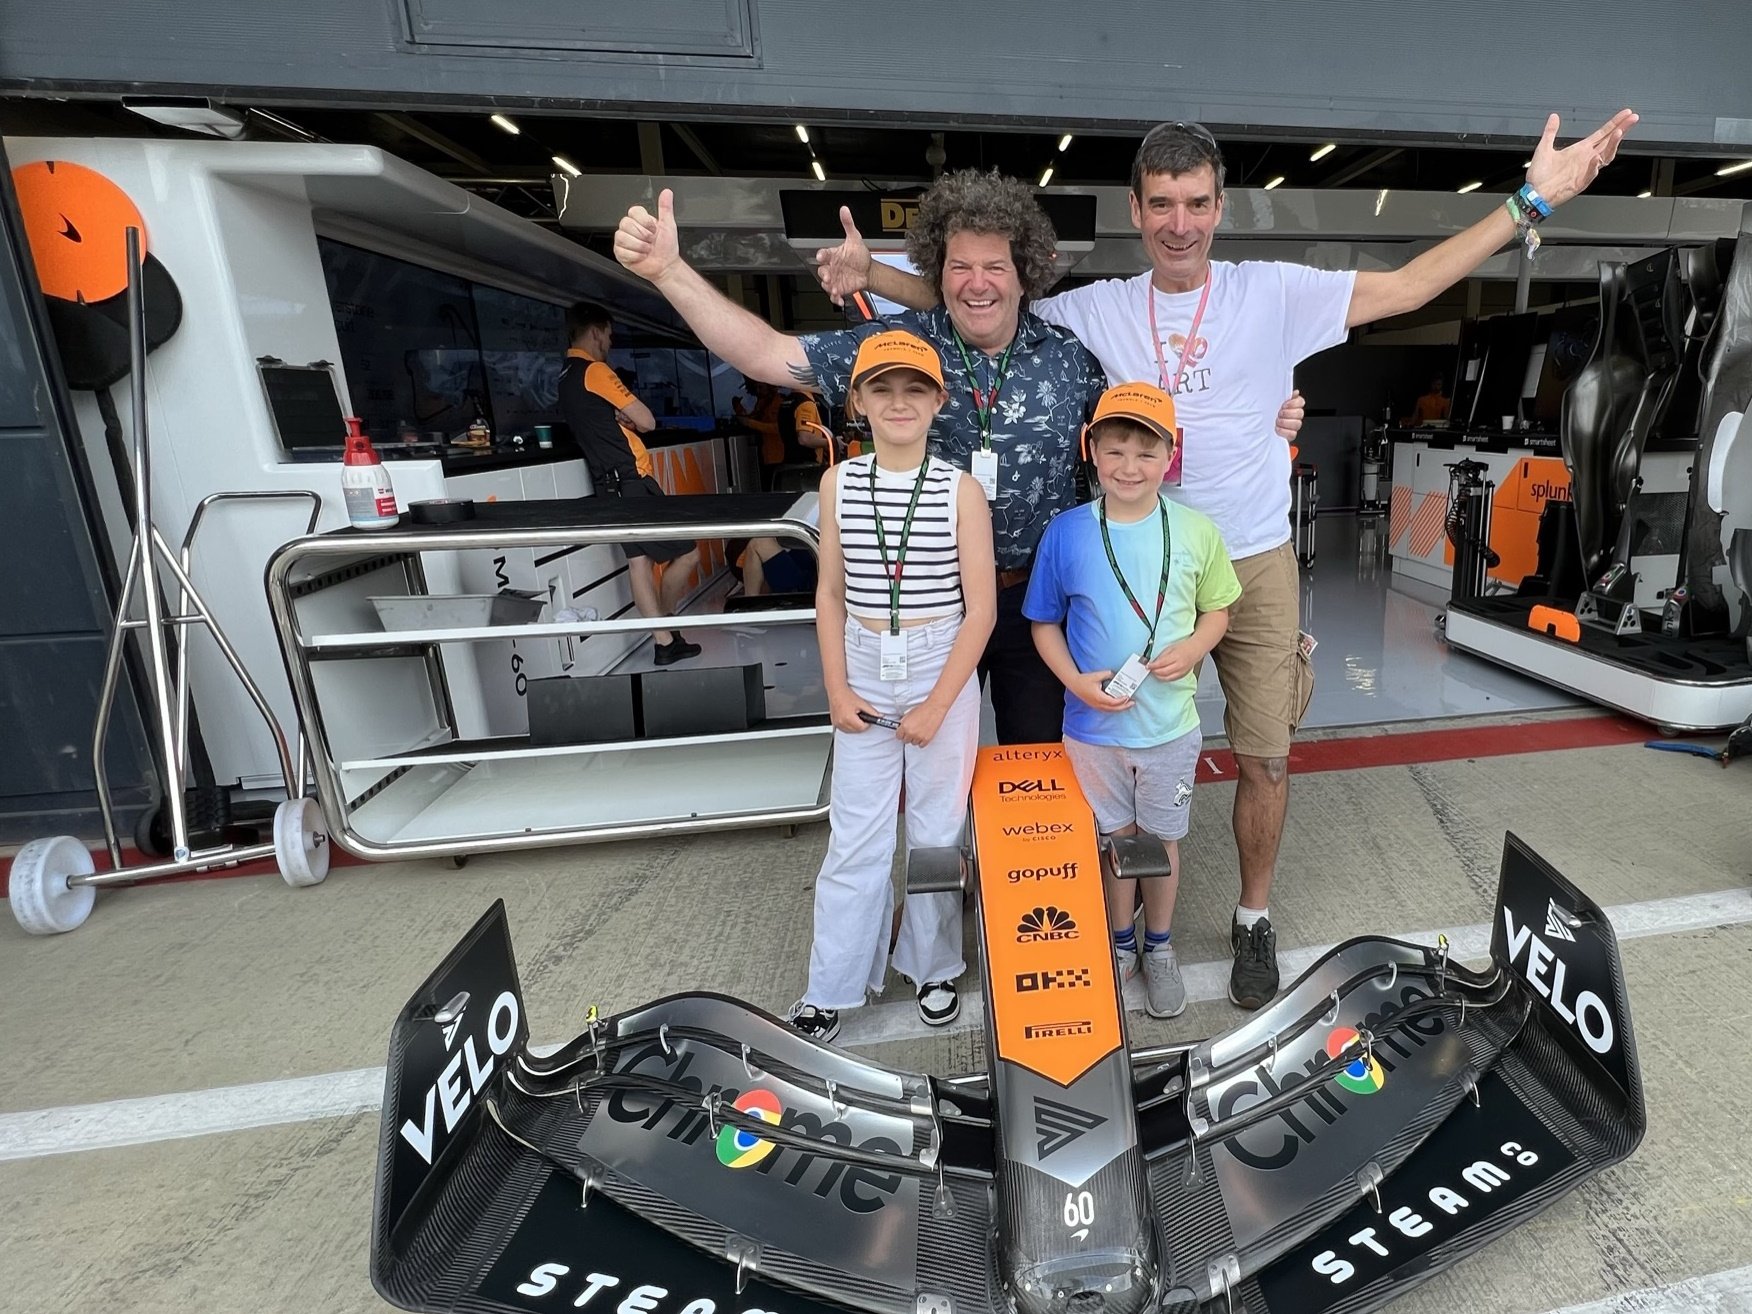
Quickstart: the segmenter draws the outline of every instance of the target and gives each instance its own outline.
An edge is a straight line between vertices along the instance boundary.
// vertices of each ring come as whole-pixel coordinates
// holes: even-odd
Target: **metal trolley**
[[[385,632],[369,603],[373,595],[427,593],[427,554],[468,554],[502,562],[513,549],[531,549],[545,561],[568,550],[640,540],[705,540],[775,536],[816,550],[817,530],[795,513],[807,499],[724,495],[665,499],[670,518],[652,518],[650,502],[573,501],[485,505],[479,520],[304,536],[282,546],[269,562],[266,586],[296,705],[312,749],[316,791],[333,841],[361,859],[449,857],[459,865],[472,853],[769,825],[790,828],[825,818],[832,726],[825,712],[777,718],[745,732],[576,744],[534,744],[521,733],[464,738],[452,682],[479,677],[481,645],[509,645],[511,668],[539,673],[527,654],[601,635],[636,635],[678,623],[634,616]],[[787,643],[800,671],[814,667],[813,606],[687,614],[679,621],[690,633],[710,629],[755,630],[776,653]]]
[[[316,885],[327,875],[329,850],[314,801],[305,797],[303,735],[293,750],[268,703],[191,580],[193,546],[208,509],[228,501],[307,500],[311,505],[305,533],[315,528],[321,505],[319,494],[309,490],[220,492],[200,502],[175,553],[152,520],[150,463],[144,383],[145,338],[139,231],[127,230],[133,477],[133,539],[109,645],[92,746],[92,765],[111,869],[99,873],[84,841],[67,835],[32,840],[13,858],[8,899],[15,918],[26,932],[47,935],[75,930],[89,917],[99,887],[123,886],[158,877],[232,867],[273,857],[288,885]],[[206,629],[261,715],[276,746],[287,796],[275,809],[272,842],[193,844],[186,787],[189,757],[189,648],[192,626]],[[129,632],[142,636],[149,678],[151,735],[157,743],[169,861],[126,866],[114,816],[105,763],[108,732]],[[168,613],[159,588],[159,567],[176,581],[176,604]]]

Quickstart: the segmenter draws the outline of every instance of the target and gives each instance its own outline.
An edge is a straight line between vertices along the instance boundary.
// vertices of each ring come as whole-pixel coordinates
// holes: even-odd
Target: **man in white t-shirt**
[[[1100,361],[1111,382],[1149,381],[1172,392],[1184,432],[1183,465],[1168,494],[1212,518],[1221,532],[1244,590],[1212,655],[1226,699],[1225,728],[1239,771],[1233,818],[1242,888],[1232,927],[1231,999],[1242,1008],[1261,1008],[1280,984],[1268,904],[1287,805],[1289,744],[1312,691],[1312,672],[1299,646],[1299,575],[1290,542],[1290,453],[1274,429],[1274,418],[1300,360],[1345,340],[1350,328],[1418,308],[1480,266],[1493,253],[1592,182],[1638,117],[1625,109],[1583,140],[1557,150],[1558,115],[1550,116],[1527,173],[1528,185],[1476,224],[1391,272],[1322,271],[1284,262],[1211,262],[1209,249],[1223,212],[1224,163],[1217,141],[1198,123],[1162,123],[1143,139],[1132,170],[1132,223],[1140,231],[1151,269],[1131,279],[1110,279],[1030,303],[1040,318],[1072,330]],[[846,214],[847,243],[819,254],[821,283],[837,299],[866,286],[878,295],[920,308],[934,304],[935,290],[912,276],[873,262]]]

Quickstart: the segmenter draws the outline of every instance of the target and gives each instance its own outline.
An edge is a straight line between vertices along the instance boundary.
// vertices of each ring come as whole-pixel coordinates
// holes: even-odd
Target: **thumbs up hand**
[[[672,190],[665,188],[659,194],[655,216],[643,206],[634,205],[619,223],[614,238],[613,248],[616,259],[630,271],[654,283],[661,283],[665,276],[681,264]]]

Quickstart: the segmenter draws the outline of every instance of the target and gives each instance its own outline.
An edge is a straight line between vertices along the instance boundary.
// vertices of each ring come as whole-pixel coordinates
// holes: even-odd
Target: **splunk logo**
[[[1071,861],[1060,865],[1017,868],[1008,870],[1006,877],[1008,883],[1017,884],[1027,881],[1037,881],[1051,879],[1072,880],[1077,876],[1079,862]]]
[[[1049,906],[1033,908],[1022,917],[1018,925],[1016,938],[1018,943],[1030,943],[1078,939],[1079,934],[1076,921],[1069,914],[1054,906]]]
[[[724,1166],[735,1169],[751,1167],[762,1161],[776,1148],[773,1142],[761,1138],[753,1132],[726,1125],[719,1133],[715,1147],[718,1160]],[[757,1088],[740,1095],[731,1106],[736,1111],[754,1116],[769,1124],[778,1125],[781,1119],[781,1106],[776,1096],[767,1090]]]
[[[468,1008],[465,995],[438,1024],[450,1056],[435,1082],[424,1092],[421,1119],[405,1118],[398,1132],[428,1166],[435,1160],[436,1117],[442,1114],[444,1135],[452,1134],[496,1069],[497,1060],[511,1048],[520,1027],[520,1006],[516,994],[508,989],[499,994],[486,1014],[484,1035],[471,1031],[462,1034],[460,1047],[455,1044]]]
[[[1336,1028],[1299,1069],[1279,1068],[1276,1073],[1256,1068],[1254,1075],[1225,1085],[1212,1102],[1216,1120],[1226,1119],[1282,1092],[1306,1085],[1307,1094],[1277,1115],[1222,1142],[1227,1153],[1247,1167],[1266,1172],[1287,1168],[1305,1146],[1312,1144],[1351,1109],[1351,1096],[1378,1093],[1399,1062],[1409,1059],[1445,1029],[1440,1017],[1433,1013],[1411,1018],[1389,1030],[1388,1022],[1409,1005],[1428,997],[1417,985],[1403,985],[1397,999],[1366,1015],[1361,1024],[1375,1035],[1371,1063],[1353,1062],[1332,1081],[1314,1079],[1313,1073],[1341,1051],[1355,1031],[1347,1027]]]
[[[877,1135],[858,1141],[848,1123],[787,1106],[773,1091],[757,1087],[744,1090],[705,1082],[690,1071],[699,1055],[690,1046],[671,1044],[668,1054],[660,1042],[633,1051],[618,1072],[657,1075],[691,1092],[686,1098],[625,1089],[614,1090],[600,1108],[612,1122],[662,1136],[680,1146],[693,1146],[710,1135],[717,1162],[792,1189],[804,1190],[821,1199],[835,1199],[851,1213],[867,1214],[879,1211],[902,1189],[902,1175],[846,1162],[827,1154],[776,1143],[736,1128],[713,1125],[713,1118],[702,1105],[705,1095],[715,1092],[727,1104],[779,1129],[815,1141],[881,1154],[904,1155],[903,1146],[887,1136]]]
[[[1370,1053],[1365,1057],[1359,1049],[1357,1058],[1333,1077],[1338,1085],[1354,1094],[1368,1095],[1376,1093],[1384,1084],[1384,1073],[1380,1062]],[[1358,1032],[1348,1027],[1339,1027],[1330,1032],[1325,1045],[1328,1058],[1337,1058],[1358,1040]]]
[[[1535,481],[1529,487],[1529,493],[1532,498],[1538,501],[1554,500],[1559,501],[1572,501],[1571,487],[1566,483],[1556,484],[1545,481]]]
[[[1528,925],[1518,925],[1513,910],[1504,903],[1502,913],[1509,962],[1595,1054],[1605,1056],[1614,1049],[1616,1034],[1612,1013],[1602,998],[1590,988],[1574,992],[1566,979],[1569,969],[1564,957]],[[1552,900],[1546,910],[1547,932],[1574,944],[1571,916]]]

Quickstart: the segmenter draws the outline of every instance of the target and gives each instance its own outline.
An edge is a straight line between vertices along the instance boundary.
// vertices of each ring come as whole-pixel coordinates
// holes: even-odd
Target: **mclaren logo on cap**
[[[1034,1117],[1038,1157],[1043,1160],[1082,1137],[1086,1133],[1106,1123],[1107,1118],[1078,1107],[1037,1097],[1034,1101]]]

